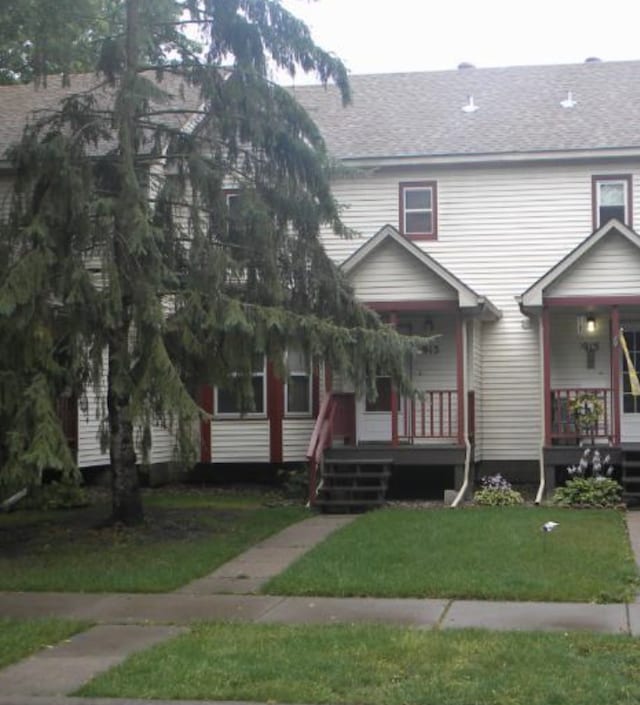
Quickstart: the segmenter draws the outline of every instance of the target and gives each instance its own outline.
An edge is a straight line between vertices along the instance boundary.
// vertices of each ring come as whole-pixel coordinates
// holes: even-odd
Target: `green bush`
[[[34,489],[26,504],[31,507],[44,510],[55,509],[66,509],[87,506],[89,502],[88,496],[86,490],[82,487],[76,484],[60,482],[51,482]]]
[[[593,477],[575,477],[567,481],[566,485],[555,490],[552,501],[561,506],[584,507],[615,507],[621,504],[623,488],[619,483],[612,479],[601,476]]]
[[[302,466],[291,469],[287,469],[283,468],[278,471],[278,477],[284,497],[290,499],[306,501],[309,494],[309,477],[307,468]]]
[[[522,496],[518,491],[514,490],[509,482],[500,474],[482,477],[481,480],[482,488],[475,493],[473,499],[475,504],[486,506],[511,506],[524,503]]]
[[[511,489],[504,489],[484,488],[474,493],[474,503],[483,506],[511,506],[523,503],[523,498],[519,491]]]

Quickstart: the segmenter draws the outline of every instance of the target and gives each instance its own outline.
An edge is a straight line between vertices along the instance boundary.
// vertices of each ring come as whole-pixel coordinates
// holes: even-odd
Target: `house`
[[[333,183],[334,196],[344,208],[343,220],[357,235],[343,240],[328,230],[321,235],[327,252],[348,276],[359,298],[402,332],[433,337],[429,345],[405,363],[421,396],[400,399],[381,369],[376,402],[356,397],[349,384],[326,369],[314,369],[295,350],[290,353],[287,380],[278,379],[269,363],[257,360],[254,375],[256,408],[243,415],[227,393],[202,385],[200,402],[213,416],[201,424],[201,462],[208,464],[256,463],[271,464],[301,463],[311,456],[313,499],[327,495],[332,474],[358,475],[366,488],[371,475],[387,476],[406,466],[437,479],[443,489],[456,489],[459,502],[476,476],[497,472],[538,485],[538,500],[560,480],[565,467],[577,460],[583,442],[606,446],[631,494],[640,486],[640,402],[631,393],[627,362],[620,349],[622,328],[634,366],[640,363],[640,237],[633,228],[640,218],[640,117],[640,62],[588,61],[583,64],[482,69],[465,64],[453,71],[352,76],[353,103],[345,109],[336,90],[317,86],[296,87],[295,95],[319,125],[331,153],[345,168]],[[104,462],[88,451],[96,448],[94,431],[86,419],[78,418],[79,461]],[[576,422],[575,408],[585,404],[597,411],[588,428]]]
[[[393,463],[403,462],[400,451],[412,453],[425,472],[439,471],[444,463],[456,467],[455,488],[462,488],[471,461],[480,475],[501,471],[508,477],[538,481],[539,498],[580,454],[579,443],[604,444],[622,472],[628,493],[640,489],[637,467],[640,444],[640,403],[631,393],[627,364],[620,350],[620,328],[624,329],[633,364],[640,362],[640,238],[633,228],[639,217],[640,123],[635,107],[640,99],[640,62],[609,63],[591,60],[579,65],[479,69],[465,64],[453,71],[352,77],[354,104],[343,111],[336,92],[315,87],[296,88],[296,95],[318,123],[331,151],[352,173],[334,182],[334,195],[345,208],[343,218],[361,237],[346,241],[324,233],[326,250],[347,273],[359,298],[386,316],[399,330],[440,335],[431,348],[407,363],[425,401],[380,397],[375,407],[360,399],[353,402],[356,443],[385,442],[385,453]],[[572,409],[581,403],[596,404],[597,420],[587,429],[577,427]]]

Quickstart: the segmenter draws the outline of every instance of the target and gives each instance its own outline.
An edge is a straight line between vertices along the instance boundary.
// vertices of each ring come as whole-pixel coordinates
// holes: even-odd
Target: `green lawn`
[[[99,519],[108,516],[108,506],[95,506],[80,510],[49,512],[20,512],[0,516],[0,590],[64,591],[97,592],[168,592],[198,577],[205,575],[258,541],[310,514],[301,506],[264,506],[264,497],[241,495],[218,495],[214,493],[165,491],[148,492],[145,501],[147,519],[144,526],[133,529],[99,527]]]
[[[43,648],[61,641],[80,631],[87,629],[91,624],[84,622],[55,619],[23,620],[0,618],[0,668],[4,668],[10,664],[18,661]]]
[[[500,507],[430,510],[387,510],[369,513],[335,534],[266,585],[263,592],[289,595],[435,597],[483,599],[616,602],[633,599],[637,585],[637,573],[628,542],[623,513],[613,510],[573,510],[553,508]],[[543,534],[541,524],[551,519],[561,524],[553,533]]]
[[[79,695],[98,697],[178,699],[330,704],[405,705],[568,705],[637,704],[640,700],[640,640],[623,636],[506,632],[495,633],[476,630],[435,632],[377,626],[344,626],[210,625],[198,625],[192,632],[135,656],[82,688]]]

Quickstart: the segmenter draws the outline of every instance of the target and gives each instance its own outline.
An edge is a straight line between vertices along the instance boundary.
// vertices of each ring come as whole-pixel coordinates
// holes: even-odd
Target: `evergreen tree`
[[[271,67],[315,72],[323,82],[334,81],[349,101],[347,74],[341,62],[315,45],[305,25],[272,0],[115,0],[123,26],[101,43],[96,80],[71,77],[82,90],[64,99],[59,110],[29,126],[11,156],[17,174],[14,204],[3,242],[6,267],[0,271],[0,335],[13,342],[1,352],[0,417],[10,428],[0,483],[23,477],[36,483],[47,466],[72,475],[75,469],[54,413],[60,394],[79,394],[106,373],[106,427],[112,472],[113,519],[130,525],[143,519],[136,467],[136,429],[141,429],[142,455],[148,450],[149,428],[157,419],[172,425],[181,449],[189,449],[199,410],[193,400],[199,383],[232,386],[243,408],[252,408],[251,372],[255,355],[267,355],[283,375],[283,354],[289,344],[301,342],[312,359],[322,359],[373,395],[376,371],[389,373],[402,391],[410,391],[402,361],[417,342],[397,335],[354,301],[352,291],[321,248],[318,229],[325,222],[347,237],[329,187],[331,167],[319,130],[289,92],[268,80]],[[187,27],[199,28],[204,49],[195,44]],[[234,188],[234,207],[227,207],[228,186]]]
[[[75,73],[94,70],[95,58],[102,39],[112,26],[120,9],[118,3],[111,0],[0,0],[0,84],[25,83],[39,78],[45,81],[48,75]]]

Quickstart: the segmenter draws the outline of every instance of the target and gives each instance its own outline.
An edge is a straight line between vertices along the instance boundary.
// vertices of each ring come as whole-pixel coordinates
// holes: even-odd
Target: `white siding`
[[[312,418],[283,418],[283,462],[304,462],[306,459],[306,453],[316,420]]]
[[[363,301],[401,301],[424,300],[457,300],[457,294],[452,288],[431,272],[412,255],[393,242],[387,242],[379,247],[350,273],[350,280],[358,297]]]
[[[590,250],[566,273],[545,292],[545,296],[577,296],[589,294],[598,295],[636,295],[640,294],[640,251],[622,235],[613,234],[598,243]]]
[[[213,420],[211,424],[212,462],[216,463],[237,462],[270,462],[269,419],[245,419]]]
[[[97,389],[90,385],[85,394],[85,398],[79,402],[78,413],[78,464],[80,468],[93,466],[108,465],[110,461],[108,448],[104,453],[101,449],[100,434],[102,419],[106,419],[107,412],[106,403],[107,384],[106,371],[107,360],[105,352],[103,359],[103,374]],[[175,437],[172,431],[158,424],[151,427],[152,444],[149,454],[149,463],[153,464],[171,461],[174,457]],[[136,430],[135,435],[136,451],[141,462],[142,454],[140,447],[140,431]]]
[[[100,433],[101,419],[106,417],[106,378],[104,378],[98,390],[91,387],[86,390],[86,403],[80,402],[78,412],[78,452],[77,459],[79,468],[103,465],[108,465],[110,461],[108,450],[102,453],[100,441]]]
[[[476,441],[475,454],[475,458],[478,462],[482,460],[482,416],[477,413],[482,404],[482,346],[483,324],[475,318],[467,324],[470,332],[468,335],[468,368],[467,387],[469,391],[474,393],[475,401],[475,429],[474,429]]]
[[[611,384],[610,361],[609,319],[599,313],[596,334],[588,336],[588,343],[597,343],[598,349],[595,356],[593,369],[587,369],[587,359],[585,350],[581,347],[587,338],[579,338],[577,330],[576,313],[562,312],[551,316],[551,388],[579,388],[600,387],[609,388]]]
[[[345,241],[325,232],[324,239],[329,255],[341,262],[386,223],[398,225],[398,182],[409,180],[435,179],[438,184],[438,239],[418,244],[476,292],[489,297],[504,313],[501,320],[484,324],[482,339],[482,393],[476,407],[476,418],[479,425],[479,451],[486,460],[534,459],[538,457],[541,433],[540,354],[536,326],[527,326],[515,299],[592,232],[591,181],[592,174],[621,173],[620,165],[599,163],[594,169],[584,165],[546,165],[424,169],[379,171],[370,176],[336,182],[334,192],[339,202],[351,205],[344,210],[345,223],[363,236]],[[638,177],[634,175],[634,222],[639,218]]]

